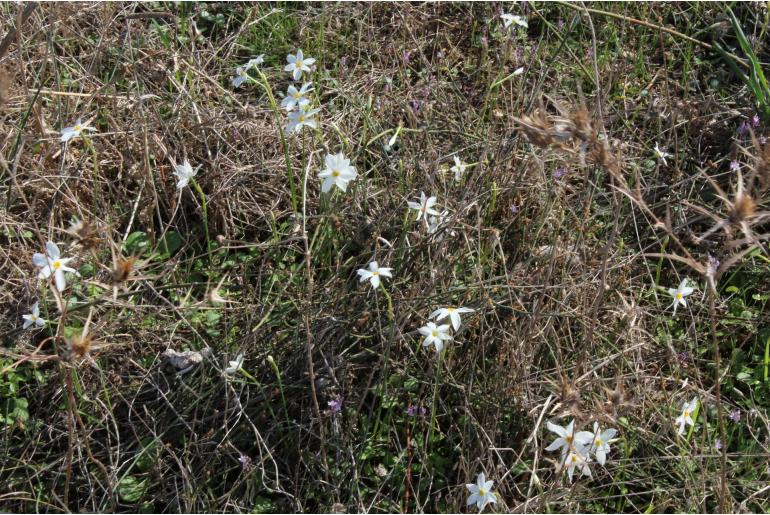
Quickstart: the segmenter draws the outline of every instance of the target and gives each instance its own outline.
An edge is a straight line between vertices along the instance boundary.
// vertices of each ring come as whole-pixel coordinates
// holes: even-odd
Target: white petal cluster
[[[61,292],[66,288],[66,282],[65,273],[71,273],[79,276],[78,271],[66,265],[74,258],[65,258],[61,256],[58,246],[52,241],[46,242],[46,254],[38,253],[33,254],[32,263],[39,268],[39,273],[38,278],[43,279],[47,279],[52,276],[58,291]]]
[[[583,476],[592,477],[590,466],[593,458],[602,466],[606,464],[607,456],[611,449],[610,445],[617,434],[617,430],[613,428],[605,429],[603,432],[596,421],[593,426],[593,431],[575,431],[574,419],[566,426],[560,426],[549,421],[546,425],[549,431],[555,433],[558,437],[544,450],[549,451],[561,450],[561,468],[566,471],[571,483],[576,469]]]
[[[487,481],[484,473],[482,472],[477,475],[477,480],[475,484],[465,484],[470,494],[467,500],[467,506],[476,505],[480,513],[488,503],[496,504],[497,500],[495,495],[491,490],[494,483],[492,480]]]
[[[380,285],[382,277],[392,278],[392,268],[384,267],[380,267],[376,261],[369,262],[368,268],[356,270],[360,278],[360,282],[369,281],[373,289],[377,289]]]

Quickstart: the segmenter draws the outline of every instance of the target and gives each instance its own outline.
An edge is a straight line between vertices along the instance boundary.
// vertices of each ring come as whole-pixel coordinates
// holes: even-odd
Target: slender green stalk
[[[291,162],[288,146],[284,132],[281,126],[281,112],[272,91],[267,78],[261,70],[256,70],[260,78],[260,82],[258,82],[263,88],[267,94],[270,105],[275,115],[276,123],[281,140],[290,188],[292,208],[295,214],[298,212],[298,204],[296,178]]]
[[[439,353],[439,354],[436,366],[436,371],[433,395],[432,397],[431,412],[431,421],[429,427],[428,437],[426,441],[426,453],[427,451],[427,446],[431,444],[433,431],[436,421],[436,409],[438,390],[440,379],[441,369],[443,362],[443,352]]]
[[[285,417],[287,424],[290,424],[287,405],[285,397],[284,390],[282,383],[280,371],[273,357],[270,354],[267,358],[268,363],[271,365],[276,376],[281,396],[282,403],[284,410]]]
[[[203,219],[205,233],[207,245],[207,249],[209,253],[212,251],[212,242],[211,242],[208,224],[208,217],[206,197],[203,191],[197,181],[193,178],[190,179],[191,183],[198,194],[202,205]]]

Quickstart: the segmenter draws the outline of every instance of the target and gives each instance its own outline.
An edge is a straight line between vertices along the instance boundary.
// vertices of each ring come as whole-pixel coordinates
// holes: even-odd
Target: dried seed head
[[[78,335],[67,339],[67,358],[75,357],[80,358],[88,354],[91,348],[93,341],[90,335],[87,334],[83,336]]]
[[[740,194],[736,196],[733,208],[728,216],[731,223],[736,224],[740,223],[752,217],[755,211],[755,202],[751,197],[745,194]]]
[[[113,283],[118,284],[127,281],[131,274],[133,270],[136,258],[132,256],[125,259],[119,257],[118,260],[113,271]]]
[[[99,228],[93,226],[88,220],[76,220],[71,223],[67,232],[77,238],[78,242],[84,249],[89,250],[96,248],[101,244],[102,240],[99,236]]]
[[[574,137],[582,141],[591,141],[596,139],[596,131],[593,127],[593,123],[587,110],[581,108],[570,115],[570,120],[573,126],[572,131]]]

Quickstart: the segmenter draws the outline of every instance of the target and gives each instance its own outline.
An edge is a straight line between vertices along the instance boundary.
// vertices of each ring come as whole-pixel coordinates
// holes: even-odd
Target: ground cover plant
[[[3,511],[210,512],[768,512],[770,430],[770,247],[767,38],[770,15],[765,3],[164,3],[5,3],[0,4],[0,195],[0,457],[0,507]]]

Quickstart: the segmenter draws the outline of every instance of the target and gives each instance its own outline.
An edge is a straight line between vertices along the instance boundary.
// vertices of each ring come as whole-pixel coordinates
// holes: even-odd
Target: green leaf
[[[123,244],[124,250],[127,254],[141,254],[147,251],[150,247],[150,240],[146,233],[141,231],[135,231],[128,236]]]
[[[158,250],[159,248],[159,253],[156,258],[157,260],[164,261],[169,259],[182,245],[184,241],[179,233],[175,231],[169,231],[159,243]]]
[[[128,503],[135,503],[146,494],[147,490],[146,480],[140,480],[133,476],[127,476],[121,479],[117,487],[118,494],[121,500]]]

